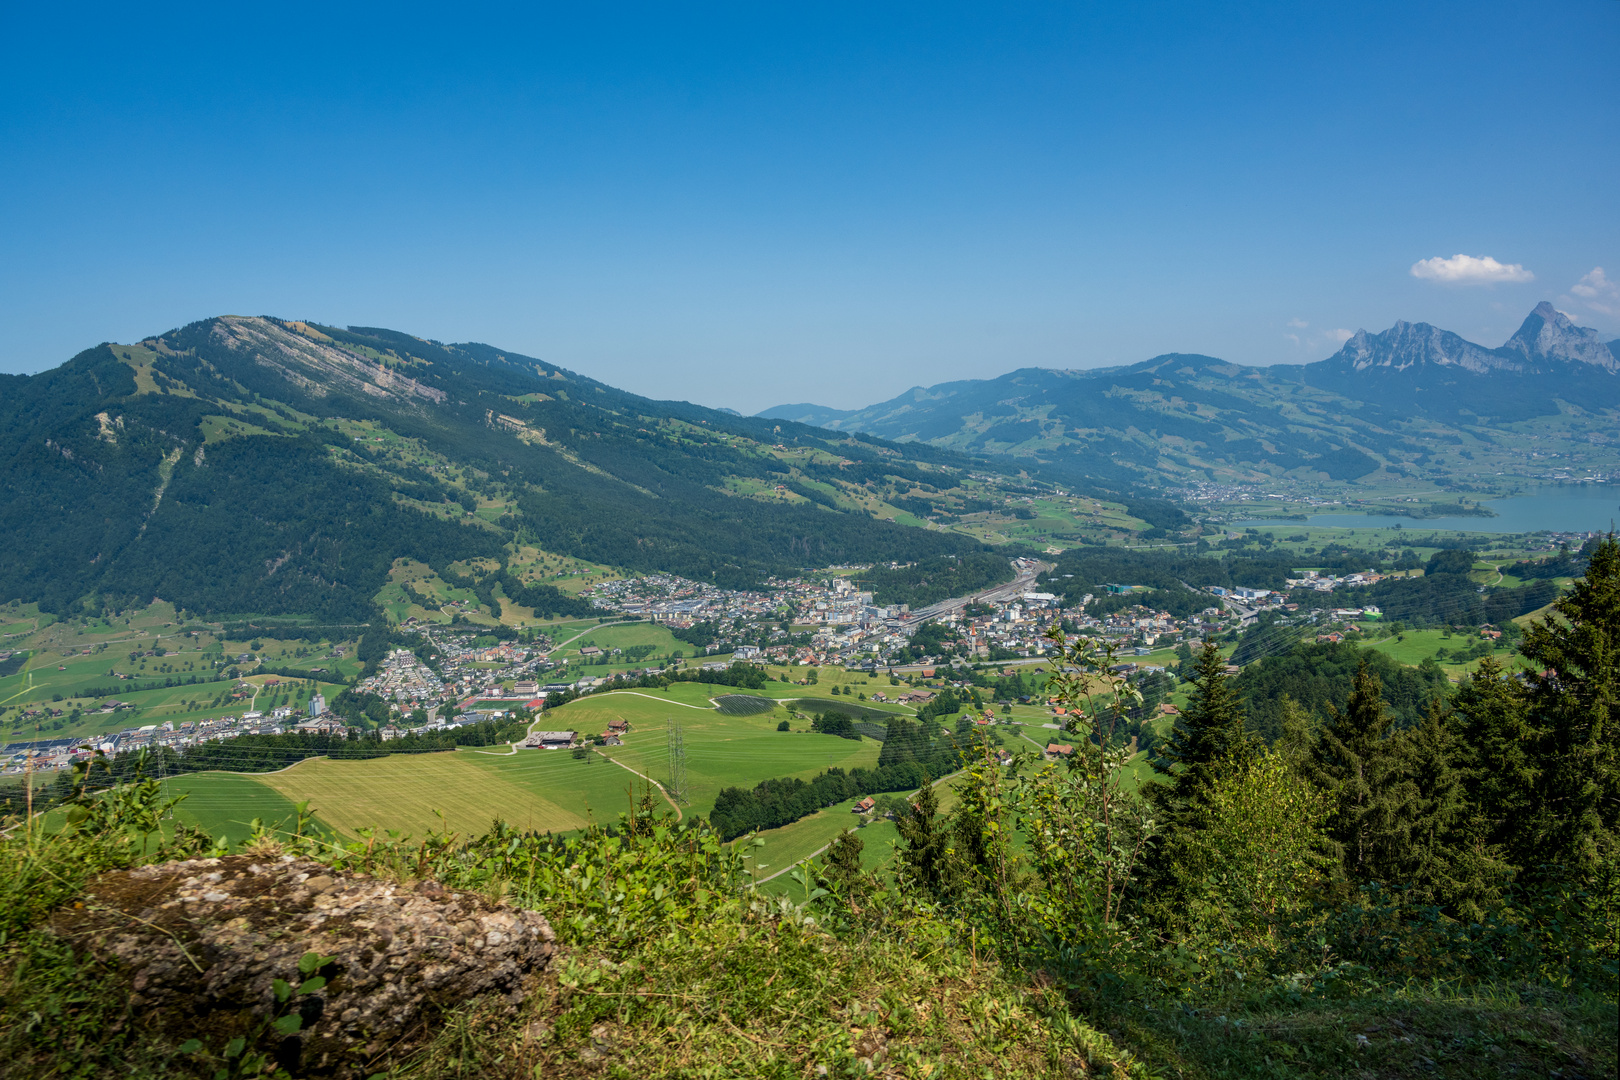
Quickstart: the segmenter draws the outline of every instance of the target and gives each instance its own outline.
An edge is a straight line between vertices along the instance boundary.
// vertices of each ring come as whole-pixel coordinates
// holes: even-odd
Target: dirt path
[[[675,812],[677,816],[677,822],[681,821],[684,816],[682,810],[669,794],[662,784],[648,776],[613,758],[599,750],[593,750],[606,760],[628,771],[657,788],[662,796]]]
[[[798,862],[792,864],[754,882],[753,887],[757,889],[757,887],[787,873],[802,863],[818,857],[827,851],[830,844],[817,849]],[[936,787],[960,775],[960,770],[932,782],[931,786]]]

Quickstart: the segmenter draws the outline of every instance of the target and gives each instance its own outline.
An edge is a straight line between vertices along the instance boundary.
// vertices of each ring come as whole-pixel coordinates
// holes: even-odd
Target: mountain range
[[[955,555],[983,549],[966,535],[895,523],[891,498],[954,489],[969,472],[1027,486],[1021,473],[926,445],[894,446],[875,438],[639,397],[539,360],[476,343],[444,344],[381,328],[342,328],[264,317],[211,318],[128,345],[101,344],[38,376],[0,376],[0,600],[38,601],[48,611],[117,609],[161,598],[200,614],[298,614],[363,622],[375,613],[374,598],[401,558],[505,592],[541,614],[579,603],[507,566],[562,556],[633,570],[666,571],[727,585],[746,585],[808,566]]]
[[[1620,342],[1607,342],[1543,301],[1503,345],[1492,350],[1426,323],[1401,322],[1381,333],[1358,332],[1332,357],[1309,365],[1245,366],[1198,354],[1167,354],[1130,366],[1088,370],[1020,369],[996,378],[916,387],[890,400],[858,410],[837,410],[810,404],[776,406],[757,415],[909,443],[921,442],[971,453],[1009,454],[1048,465],[1061,465],[1118,483],[1282,476],[1350,481],[1381,469],[1438,476],[1445,472],[1444,449],[1448,444],[1472,453],[1474,444],[1499,445],[1503,429],[1555,416],[1611,433],[1620,399]]]

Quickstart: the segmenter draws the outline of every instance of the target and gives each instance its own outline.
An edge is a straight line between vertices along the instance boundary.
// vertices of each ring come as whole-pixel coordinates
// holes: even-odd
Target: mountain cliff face
[[[1542,373],[1555,373],[1561,365],[1584,364],[1611,373],[1620,372],[1620,342],[1604,343],[1596,330],[1576,326],[1569,318],[1544,301],[1537,306],[1515,334],[1497,351],[1498,355],[1521,357],[1527,369]]]
[[[865,431],[892,440],[925,442],[976,453],[1002,453],[1045,463],[1061,463],[1119,483],[1146,477],[1184,481],[1222,475],[1235,479],[1289,473],[1303,478],[1354,479],[1391,463],[1425,458],[1424,446],[1437,435],[1460,444],[1464,429],[1528,421],[1574,409],[1585,414],[1620,409],[1620,370],[1616,347],[1542,302],[1503,347],[1488,348],[1426,323],[1401,322],[1381,333],[1358,332],[1331,358],[1305,366],[1247,367],[1200,355],[1172,354],[1127,367],[1085,371],[1022,369],[1000,377],[918,387],[885,402],[850,412],[800,405],[766,410],[761,417],[791,417],[840,431]]]
[[[102,344],[39,376],[6,378],[0,402],[0,599],[37,600],[51,610],[144,603],[156,596],[201,613],[296,613],[363,622],[395,559],[408,557],[436,568],[468,558],[501,561],[519,544],[620,567],[669,571],[732,585],[834,562],[917,558],[979,550],[970,538],[877,520],[871,511],[919,483],[948,489],[965,468],[997,469],[925,446],[902,448],[794,424],[744,418],[684,403],[650,401],[540,361],[480,344],[445,345],[378,328],[336,328],[268,318],[227,317],[202,321],[131,345]]]
[[[1389,330],[1374,335],[1360,329],[1334,356],[1320,363],[1363,371],[1373,367],[1404,372],[1416,367],[1455,367],[1474,374],[1507,372],[1554,376],[1571,373],[1571,365],[1585,365],[1610,373],[1620,372],[1613,343],[1604,343],[1596,330],[1579,327],[1546,301],[1539,303],[1513,336],[1499,348],[1488,349],[1428,324],[1399,321]]]
[[[1469,372],[1480,373],[1501,370],[1522,370],[1522,366],[1498,352],[1480,347],[1451,332],[1442,330],[1429,324],[1397,321],[1391,329],[1375,335],[1360,329],[1327,364],[1347,365],[1358,372],[1377,367],[1401,372],[1420,366],[1453,366]]]

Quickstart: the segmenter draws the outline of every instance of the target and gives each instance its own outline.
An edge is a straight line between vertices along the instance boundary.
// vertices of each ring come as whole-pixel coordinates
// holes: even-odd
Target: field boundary
[[[667,792],[663,785],[649,776],[639,772],[626,764],[598,750],[593,750],[597,755],[643,779],[659,790],[661,795],[676,813],[678,823],[684,819],[684,815],[680,807]]]
[[[822,846],[800,860],[769,875],[754,882],[752,887],[756,889],[760,886],[786,873],[804,863],[821,855],[827,851],[831,844]],[[931,782],[928,786],[935,787],[962,774],[963,770],[959,770]],[[912,791],[911,796],[917,793]],[[773,830],[765,830],[768,832]]]

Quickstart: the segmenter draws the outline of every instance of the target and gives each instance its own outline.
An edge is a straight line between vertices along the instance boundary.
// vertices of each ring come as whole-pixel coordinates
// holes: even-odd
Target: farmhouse
[[[870,812],[875,808],[875,801],[873,797],[868,796],[856,803],[852,808],[852,812],[858,814],[862,814]]]
[[[1050,758],[1056,758],[1060,757],[1065,758],[1072,756],[1074,749],[1072,745],[1068,744],[1063,744],[1049,743],[1045,749],[1045,754]]]

